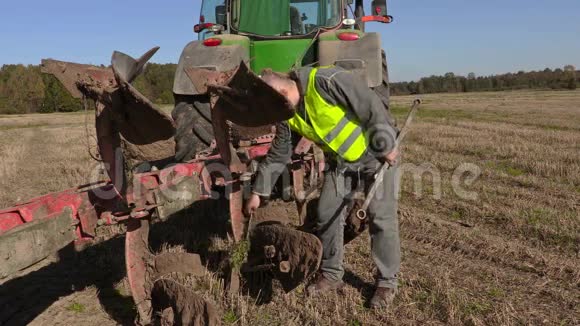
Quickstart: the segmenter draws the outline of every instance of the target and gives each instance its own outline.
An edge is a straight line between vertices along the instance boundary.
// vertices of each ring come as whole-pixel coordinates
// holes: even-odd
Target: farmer
[[[364,189],[367,193],[382,162],[388,162],[394,165],[399,155],[395,149],[396,129],[390,122],[384,105],[376,94],[350,72],[337,67],[303,68],[286,75],[267,70],[262,73],[262,80],[287,98],[296,111],[294,117],[277,125],[276,137],[266,158],[260,163],[252,194],[246,203],[245,210],[247,214],[253,213],[270,194],[277,179],[283,172],[293,153],[291,138],[293,132],[307,138],[323,148],[326,154],[327,167],[316,214],[316,232],[323,245],[323,256],[319,275],[306,291],[311,295],[340,289],[344,285],[342,279],[344,275],[343,260],[344,254],[343,235],[345,219],[345,209],[356,189]],[[400,245],[397,212],[397,202],[395,185],[397,170],[396,166],[386,173],[381,189],[370,204],[369,210],[372,257],[377,268],[376,284],[377,288],[369,304],[374,308],[387,307],[393,300],[397,292],[397,276],[400,266]]]

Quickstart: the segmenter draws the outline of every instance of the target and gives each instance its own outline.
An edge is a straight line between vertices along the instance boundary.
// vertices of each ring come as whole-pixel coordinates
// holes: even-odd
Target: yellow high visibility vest
[[[297,113],[288,122],[292,130],[320,145],[322,145],[324,150],[333,152],[348,162],[358,161],[365,152],[367,148],[367,141],[362,127],[358,121],[352,117],[347,116],[347,110],[339,105],[331,105],[321,96],[316,88],[315,82],[315,78],[318,68],[314,68],[310,74],[308,86],[304,97],[305,109],[310,121],[311,125],[305,122],[303,118]]]

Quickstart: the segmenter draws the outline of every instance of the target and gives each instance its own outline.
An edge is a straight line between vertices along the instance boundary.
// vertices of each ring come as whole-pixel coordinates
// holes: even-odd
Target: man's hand
[[[400,153],[398,149],[394,149],[394,150],[390,152],[383,157],[384,161],[385,162],[390,164],[391,165],[395,165],[400,155]]]
[[[251,216],[259,207],[261,203],[261,201],[260,196],[256,194],[252,194],[250,198],[247,200],[244,208],[244,212],[247,216]]]

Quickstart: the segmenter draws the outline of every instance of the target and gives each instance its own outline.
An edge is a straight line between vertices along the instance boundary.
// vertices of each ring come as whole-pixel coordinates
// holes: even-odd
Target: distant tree
[[[16,65],[11,71],[9,76],[5,83],[5,94],[8,99],[7,104],[17,112],[22,113],[32,113],[37,111],[41,104],[44,97],[44,85],[40,74],[40,70],[38,66],[32,66]]]
[[[78,111],[83,108],[81,101],[72,97],[55,77],[51,75],[43,75],[43,79],[45,86],[45,96],[39,112],[45,113],[56,112],[69,112]]]
[[[492,79],[492,88],[495,90],[503,90],[504,80],[505,79],[501,77],[503,76],[494,76]]]
[[[416,82],[412,81],[413,82],[408,83],[407,87],[408,91],[410,94],[414,94],[418,93],[417,87],[418,89],[418,84]]]
[[[572,65],[566,65],[564,68],[565,79],[567,79],[567,83],[566,88],[573,90],[577,89],[577,87],[576,68]]]
[[[173,95],[172,91],[173,87],[173,82],[176,69],[176,64],[159,64],[151,63],[146,66],[143,73],[134,83],[135,87],[144,95],[152,101],[161,104],[168,104],[173,103]]]
[[[471,92],[477,90],[477,86],[476,75],[474,72],[470,72],[467,77],[467,81],[466,79],[465,84],[464,91],[467,92]]]
[[[570,78],[572,79],[569,79],[567,87],[570,90],[576,90],[577,88],[577,80],[574,78]]]
[[[0,70],[0,113],[62,112],[66,112],[79,110],[83,107],[81,101],[74,99],[54,77],[42,75],[39,66],[9,65],[1,65]],[[145,67],[144,73],[134,82],[134,86],[148,98],[152,101],[158,103],[173,103],[173,81],[176,68],[176,64],[150,64]]]
[[[456,85],[456,78],[454,73],[450,72],[449,72],[444,75],[444,76],[441,87],[443,92],[456,92],[458,91]]]
[[[3,96],[5,93],[5,81],[3,79],[3,73],[1,69],[0,72],[0,97],[4,97]]]
[[[418,84],[417,89],[417,93],[420,94],[426,94],[425,83],[423,79],[421,79]]]
[[[456,75],[450,72],[442,76],[436,76],[424,77],[417,83],[412,82],[394,83],[391,84],[392,94],[397,95],[401,94],[422,93],[457,92],[490,91],[512,90],[525,89],[543,89],[547,88],[558,89],[575,89],[579,81],[575,66],[568,65],[561,69],[552,70],[548,68],[541,71],[533,71],[529,72],[519,71],[516,73],[509,73],[491,76],[483,76],[477,77],[474,73],[470,73],[465,77]]]

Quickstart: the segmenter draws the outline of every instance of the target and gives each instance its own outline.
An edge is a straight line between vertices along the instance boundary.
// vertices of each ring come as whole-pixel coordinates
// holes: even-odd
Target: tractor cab
[[[200,40],[203,40],[214,35],[215,33],[219,33],[227,28],[227,9],[225,0],[204,0],[202,4],[199,21],[199,24],[194,26],[194,30],[198,35]]]
[[[343,13],[343,0],[232,0],[228,1],[220,0],[205,0],[202,5],[200,22],[195,28],[202,40],[217,33],[226,32],[266,38],[287,37],[303,37],[317,32],[322,28],[329,29],[337,27],[342,23]]]
[[[263,0],[252,1],[244,0],[232,0],[231,15],[232,30],[236,32],[264,36],[301,36],[314,33],[321,28],[334,28],[341,24],[342,18],[342,0],[281,0],[277,1]]]

